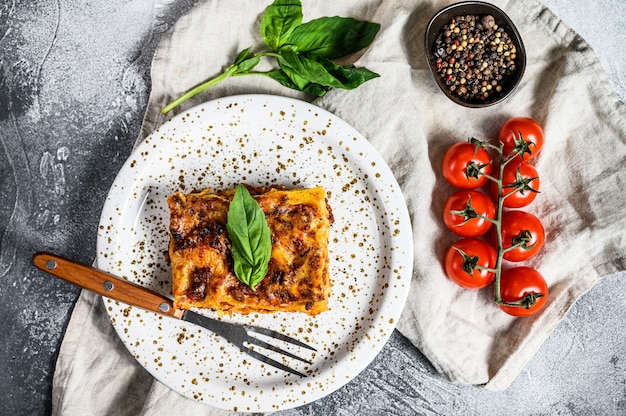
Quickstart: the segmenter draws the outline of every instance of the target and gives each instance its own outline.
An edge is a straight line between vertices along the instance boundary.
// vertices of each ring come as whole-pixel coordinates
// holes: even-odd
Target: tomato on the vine
[[[518,208],[527,206],[534,200],[539,190],[540,182],[537,170],[534,166],[518,158],[516,158],[508,163],[503,169],[502,178],[502,193],[506,196],[503,201],[503,205],[508,208]],[[497,182],[491,182],[491,191],[494,198],[497,198]],[[521,189],[515,190],[516,186]]]
[[[444,264],[445,272],[450,279],[460,286],[467,289],[479,289],[488,286],[495,278],[493,271],[485,270],[480,270],[477,266],[485,268],[494,269],[496,265],[497,254],[495,248],[483,240],[472,238],[466,238],[456,242],[447,250]]]
[[[502,301],[507,302],[515,302],[522,301],[523,305],[519,306],[499,305],[502,310],[507,313],[514,316],[528,316],[533,314],[540,310],[546,303],[548,295],[548,286],[543,276],[535,270],[529,267],[517,267],[511,269],[505,270],[500,277],[500,292]]]
[[[524,211],[514,210],[503,212],[501,220],[501,224],[502,246],[505,251],[514,245],[523,242],[523,245],[505,252],[503,256],[507,261],[517,262],[526,260],[534,256],[542,247],[544,243],[545,234],[543,226],[539,219],[532,214]]]
[[[485,234],[490,228],[495,215],[495,207],[490,197],[480,191],[472,190],[459,190],[452,194],[448,199],[444,205],[443,212],[443,219],[445,224],[450,230],[458,235],[465,237],[476,237]]]
[[[483,175],[479,173],[490,174],[492,169],[492,160],[488,152],[483,148],[468,142],[460,142],[451,146],[446,152],[442,161],[442,172],[444,177],[448,183],[457,188],[470,189],[477,188],[485,184],[488,179]]]
[[[518,144],[517,142],[521,139],[528,144],[521,157],[525,160],[530,160],[537,156],[543,145],[544,137],[543,130],[539,124],[533,119],[526,117],[516,117],[510,119],[504,123],[499,132],[498,137],[499,142],[503,143],[503,152],[505,157],[511,154]]]

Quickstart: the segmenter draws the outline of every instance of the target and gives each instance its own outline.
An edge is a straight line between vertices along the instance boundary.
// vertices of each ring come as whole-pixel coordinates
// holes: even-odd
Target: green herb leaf
[[[319,97],[323,96],[332,88],[309,82],[303,79],[300,82],[301,86],[296,85],[288,75],[281,69],[279,69],[272,71],[268,72],[267,75],[284,86],[295,90],[307,92],[308,93]],[[292,73],[291,76],[293,77],[297,77],[297,79],[302,79],[296,74]]]
[[[252,47],[248,47],[240,52],[237,56],[233,63],[233,65],[238,65],[245,60],[252,56],[254,56],[251,51]]]
[[[247,59],[246,59],[237,65],[238,70],[237,71],[234,75],[238,75],[245,74],[249,73],[260,61],[260,57],[256,56],[253,56]]]
[[[315,83],[329,88],[352,89],[357,87],[366,81],[379,76],[379,75],[364,68],[359,68],[343,67],[335,64],[331,61],[326,59],[313,59],[292,51],[281,51],[278,60],[280,67],[299,88],[303,88],[307,83]]]
[[[250,47],[240,52],[231,66],[232,67],[236,68],[233,75],[238,75],[245,74],[252,70],[260,61],[260,57],[256,55],[251,52],[252,47]]]
[[[359,86],[369,80],[379,77],[380,75],[366,68],[350,66],[343,66],[337,65],[331,61],[323,58],[320,62],[326,69],[332,75],[344,85],[340,88],[351,90]]]
[[[301,4],[300,0],[275,0],[271,5],[267,7],[265,12],[262,18],[260,30],[263,41],[269,47],[276,50],[283,46],[294,30],[301,24],[303,17]]]
[[[267,274],[271,251],[271,241],[270,230],[263,212],[257,202],[243,185],[239,184],[236,189],[235,193],[229,207],[226,227],[231,244],[231,249],[233,257],[235,274],[240,281],[254,290]]]
[[[323,17],[307,22],[296,27],[283,45],[300,53],[305,53],[309,56],[314,56],[331,59],[339,58],[367,47],[373,40],[380,28],[380,24],[336,16],[332,17]]]
[[[300,88],[307,83],[312,82],[333,88],[341,88],[343,85],[334,77],[318,62],[292,51],[282,51],[278,59],[279,66]],[[298,75],[296,77],[291,75]]]

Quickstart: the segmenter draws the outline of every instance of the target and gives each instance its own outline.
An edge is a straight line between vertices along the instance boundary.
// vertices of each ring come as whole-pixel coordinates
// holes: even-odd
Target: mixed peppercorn
[[[508,33],[501,27],[497,25],[493,16],[464,15],[454,17],[448,25],[443,26],[434,44],[434,50],[436,71],[450,91],[467,101],[484,101],[500,93],[508,76],[515,72],[516,68],[515,62],[517,51]]]

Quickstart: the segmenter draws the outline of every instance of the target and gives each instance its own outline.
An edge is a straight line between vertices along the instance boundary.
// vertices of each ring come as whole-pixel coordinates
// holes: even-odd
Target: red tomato
[[[484,149],[468,142],[461,142],[453,145],[448,149],[443,158],[442,163],[442,173],[447,182],[453,186],[459,188],[468,189],[480,187],[488,180],[485,176],[478,174],[478,177],[468,176],[467,169],[472,161],[477,170],[486,174],[490,174],[492,167],[492,160],[488,152]]]
[[[512,152],[516,145],[515,141],[520,139],[520,135],[525,142],[529,143],[528,148],[522,155],[524,160],[530,160],[537,156],[541,149],[543,144],[544,138],[543,130],[539,124],[531,118],[523,117],[517,117],[507,120],[500,130],[498,137],[499,142],[504,143],[503,151],[505,158]]]
[[[539,190],[540,182],[537,170],[534,166],[518,158],[511,161],[504,167],[502,177],[502,193],[507,196],[504,198],[503,205],[508,208],[519,208],[529,205],[535,198]],[[514,191],[515,187],[513,184],[519,183],[519,179],[528,181],[527,187]],[[491,182],[491,192],[495,199],[497,199],[497,186],[496,182]],[[518,171],[521,177],[518,179]]]
[[[503,272],[500,279],[500,292],[502,301],[509,302],[516,302],[526,298],[526,305],[522,307],[505,305],[498,305],[502,310],[507,313],[514,316],[528,316],[533,314],[540,310],[546,302],[548,297],[548,286],[542,275],[534,269],[527,267],[516,267]],[[525,298],[531,294],[540,294],[544,296],[533,297]]]
[[[452,194],[444,204],[443,215],[444,222],[449,229],[458,235],[465,237],[475,237],[483,235],[489,230],[492,225],[492,221],[487,220],[495,218],[495,207],[491,199],[485,194],[479,191],[473,190],[459,190]],[[460,212],[466,212],[468,219]]]
[[[453,281],[460,286],[467,289],[479,289],[487,286],[495,279],[495,274],[490,271],[477,269],[476,266],[486,267],[491,269],[495,268],[497,254],[495,249],[489,244],[482,240],[471,238],[456,241],[447,251],[444,264],[446,275]],[[470,258],[466,260],[463,255],[457,250],[460,250]]]
[[[506,251],[503,256],[507,261],[517,262],[526,260],[534,256],[543,247],[545,235],[543,226],[538,218],[532,214],[524,211],[514,210],[502,213],[501,223],[502,245],[505,250],[511,247],[518,239],[526,237],[529,240],[525,243],[526,247],[520,246],[510,251]]]

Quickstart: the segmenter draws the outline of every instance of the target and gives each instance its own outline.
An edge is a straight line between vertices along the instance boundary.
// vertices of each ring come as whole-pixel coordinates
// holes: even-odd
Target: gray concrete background
[[[46,415],[50,413],[51,382],[57,351],[79,289],[35,271],[29,264],[33,252],[47,249],[89,264],[94,259],[97,221],[109,187],[131,149],[139,130],[150,88],[149,71],[152,54],[162,34],[195,2],[186,0],[114,0],[108,1],[60,0],[49,2],[1,1],[0,8],[0,214],[0,415]],[[604,279],[577,302],[508,390],[496,394],[475,387],[451,385],[436,373],[422,354],[397,332],[372,364],[344,388],[323,399],[302,408],[285,411],[280,415],[355,414],[485,415],[508,414],[543,415],[626,415],[626,274],[622,273]],[[592,45],[620,98],[626,99],[626,48],[624,30],[625,0],[544,0],[545,4]]]

